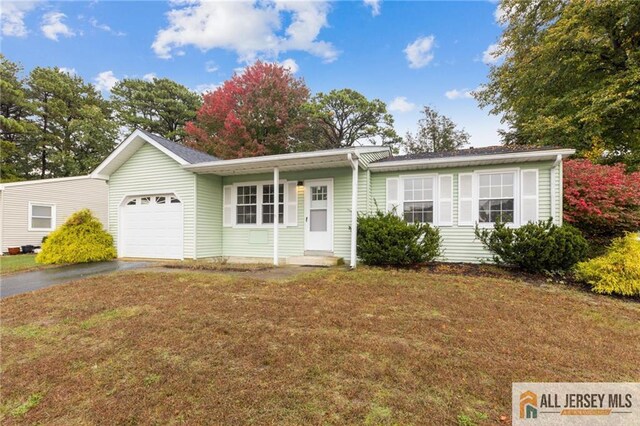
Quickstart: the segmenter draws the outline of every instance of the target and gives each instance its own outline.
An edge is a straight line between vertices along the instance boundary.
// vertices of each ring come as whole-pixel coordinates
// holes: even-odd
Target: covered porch
[[[356,240],[358,211],[367,211],[369,205],[367,158],[377,153],[388,154],[388,149],[377,147],[360,147],[354,148],[294,154],[288,154],[201,163],[184,167],[200,176],[218,176],[222,187],[222,256],[231,259],[268,260],[275,265],[284,263],[321,265],[342,259],[352,267],[356,268],[357,258]]]

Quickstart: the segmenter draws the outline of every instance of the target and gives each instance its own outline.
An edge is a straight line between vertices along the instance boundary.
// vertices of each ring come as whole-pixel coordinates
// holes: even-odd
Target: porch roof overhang
[[[571,156],[575,153],[575,149],[552,149],[541,151],[470,156],[407,160],[400,160],[396,161],[390,160],[369,164],[369,169],[374,172],[416,170],[488,165],[508,164],[525,162],[554,161],[559,157],[564,158]]]
[[[182,166],[187,170],[202,174],[213,174],[221,176],[271,173],[277,167],[280,172],[328,168],[351,167],[350,158],[359,159],[359,154],[366,152],[376,152],[386,149],[378,147],[357,147],[352,148],[284,154],[216,161]],[[360,160],[360,166],[365,167],[364,163]]]

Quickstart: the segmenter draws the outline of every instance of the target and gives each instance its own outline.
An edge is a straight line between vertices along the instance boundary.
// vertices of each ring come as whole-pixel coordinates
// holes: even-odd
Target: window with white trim
[[[268,184],[266,185],[262,185],[262,224],[274,224],[274,184]],[[279,217],[278,224],[284,224],[284,210],[285,206],[284,197],[284,184],[279,184],[279,210],[278,208]]]
[[[413,178],[403,178],[403,216],[405,220],[410,223],[434,223],[434,189],[435,177],[415,177]]]
[[[514,223],[515,219],[515,172],[500,172],[498,173],[480,173],[478,176],[478,219],[479,223],[494,223],[498,221],[505,223]]]
[[[236,209],[236,224],[257,224],[257,185],[237,186]]]
[[[29,230],[38,231],[48,231],[53,230],[55,219],[55,205],[49,204],[45,204],[29,203]]]

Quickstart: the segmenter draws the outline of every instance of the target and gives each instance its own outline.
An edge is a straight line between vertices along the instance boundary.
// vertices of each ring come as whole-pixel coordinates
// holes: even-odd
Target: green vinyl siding
[[[303,181],[313,179],[333,178],[334,200],[334,255],[348,259],[350,255],[351,194],[352,174],[351,168],[335,168],[293,172],[280,172],[280,179],[290,181]],[[255,227],[238,227],[222,227],[223,256],[254,257],[273,257],[273,230],[271,226]],[[297,226],[283,227],[279,228],[279,256],[302,256],[304,252],[304,192],[302,187],[298,187],[297,220]],[[223,185],[229,185],[242,182],[267,182],[273,179],[273,174],[258,174],[256,175],[230,176],[223,178]]]
[[[484,249],[480,242],[476,240],[473,226],[458,226],[458,174],[484,170],[493,170],[518,168],[522,170],[531,169],[538,169],[538,204],[539,208],[538,216],[541,221],[549,218],[551,213],[551,202],[550,177],[552,162],[538,162],[534,163],[519,163],[483,166],[434,169],[419,171],[371,173],[371,197],[381,210],[386,208],[386,179],[392,177],[400,177],[404,175],[414,175],[422,173],[429,174],[433,173],[453,175],[453,226],[445,226],[439,227],[442,239],[443,254],[440,260],[451,262],[478,262],[491,259],[490,253]],[[556,191],[556,209],[561,215],[561,199],[560,192]]]
[[[184,258],[195,258],[195,175],[191,172],[184,170],[176,161],[149,144],[145,144],[134,154],[117,170],[109,178],[109,230],[113,237],[117,248],[119,207],[126,196],[164,193],[175,193],[181,201],[183,206],[184,228]]]
[[[200,258],[209,257],[222,256],[222,178],[214,175],[196,175],[196,198],[197,202],[196,221],[196,257]]]

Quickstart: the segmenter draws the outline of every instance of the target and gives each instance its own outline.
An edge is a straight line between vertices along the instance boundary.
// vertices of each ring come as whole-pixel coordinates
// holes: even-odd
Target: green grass
[[[0,274],[4,275],[7,274],[23,271],[41,268],[45,265],[40,265],[35,262],[35,254],[23,254],[25,255],[4,256],[0,256]]]

